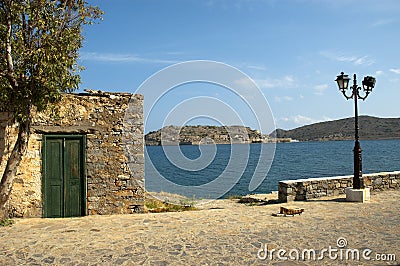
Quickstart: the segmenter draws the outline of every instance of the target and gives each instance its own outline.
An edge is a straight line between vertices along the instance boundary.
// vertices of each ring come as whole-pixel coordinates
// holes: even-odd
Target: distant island
[[[257,130],[250,129],[249,127],[239,126],[208,126],[198,125],[196,126],[185,126],[181,127],[175,126],[167,126],[157,131],[151,132],[145,135],[145,141],[146,145],[186,145],[217,144],[232,144],[259,143],[263,142],[263,135]]]
[[[317,141],[340,140],[354,140],[354,118],[346,118],[337,120],[317,123],[300,127],[290,130],[277,129],[268,136],[273,138],[290,138],[302,141]],[[380,118],[369,116],[359,116],[359,130],[360,139],[400,139],[400,118]]]
[[[159,130],[151,132],[145,135],[145,141],[146,145],[183,145],[220,144],[260,143],[277,142],[317,141],[344,140],[354,140],[354,118],[346,118],[337,120],[323,122],[312,124],[289,130],[277,129],[273,132],[267,135],[263,135],[257,130],[242,126],[206,126],[202,125],[177,127],[179,126],[167,126]],[[368,116],[359,116],[360,139],[400,139],[400,118],[380,118]]]

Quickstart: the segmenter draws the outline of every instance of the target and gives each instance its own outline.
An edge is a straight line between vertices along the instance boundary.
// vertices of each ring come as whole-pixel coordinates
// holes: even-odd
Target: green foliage
[[[185,207],[193,207],[196,203],[195,199],[185,198],[187,199],[183,199],[179,201],[179,204]]]
[[[151,210],[152,209],[161,208],[159,207],[164,207],[165,205],[162,201],[150,199],[145,201],[145,206],[146,208]]]
[[[232,200],[239,200],[243,198],[243,196],[241,195],[230,195],[226,198]]]
[[[14,220],[9,219],[7,218],[3,218],[5,219],[0,219],[0,225],[1,227],[5,227],[13,225],[15,223]]]
[[[169,203],[168,200],[162,201],[155,199],[147,199],[145,202],[145,206],[148,212],[154,213],[165,212],[178,212],[183,211],[198,210],[196,209],[198,208],[194,207],[195,201],[189,199],[181,200],[180,199],[179,204]]]
[[[30,113],[30,107],[34,106],[40,111],[46,109],[49,104],[59,101],[63,92],[70,92],[78,88],[80,81],[79,73],[83,68],[77,64],[78,52],[83,43],[82,29],[83,25],[92,23],[101,18],[102,12],[96,7],[91,6],[81,0],[0,0],[0,100],[3,109],[14,112],[15,118],[18,122],[26,121]]]

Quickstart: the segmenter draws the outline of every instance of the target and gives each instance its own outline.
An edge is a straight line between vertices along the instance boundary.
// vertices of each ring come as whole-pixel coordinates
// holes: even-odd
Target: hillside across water
[[[355,126],[354,125],[354,118],[345,118],[345,119],[323,122],[304,126],[290,130],[277,129],[272,134],[271,132],[270,137],[283,138],[290,138],[302,141],[312,141],[335,140],[350,140],[354,139]],[[380,118],[368,116],[359,116],[359,131],[360,139],[400,139],[400,118]]]

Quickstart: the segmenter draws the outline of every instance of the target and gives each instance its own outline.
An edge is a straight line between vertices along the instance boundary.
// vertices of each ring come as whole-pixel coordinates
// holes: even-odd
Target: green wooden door
[[[85,142],[83,136],[77,136],[45,136],[43,150],[43,168],[44,172],[43,176],[44,210],[44,217],[68,217],[85,215],[85,183],[84,150]]]

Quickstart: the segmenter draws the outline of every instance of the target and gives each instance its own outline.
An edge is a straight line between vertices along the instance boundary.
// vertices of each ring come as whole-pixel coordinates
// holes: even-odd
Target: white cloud
[[[260,91],[260,90],[257,83],[253,80],[250,78],[245,77],[245,78],[238,79],[233,81],[233,85],[235,86],[239,86],[240,90],[240,96],[243,97],[248,100],[251,99],[255,99],[255,95],[254,92],[255,90]]]
[[[318,95],[324,95],[324,91],[330,86],[327,84],[322,84],[314,86],[315,93],[313,94]]]
[[[380,76],[384,74],[385,73],[381,70],[377,70],[375,73],[376,76]]]
[[[172,60],[156,59],[146,58],[135,55],[129,54],[119,54],[107,53],[87,52],[81,52],[79,57],[83,60],[91,61],[108,62],[132,63],[147,63],[168,64],[173,64],[179,62],[179,61]]]
[[[271,78],[263,79],[256,79],[255,82],[260,86],[258,87],[266,89],[273,88],[291,88],[296,87],[294,76],[288,75],[284,77],[279,79],[269,79]]]
[[[399,68],[395,69],[393,68],[389,70],[391,71],[389,72],[392,72],[396,74],[400,74],[400,69]]]
[[[166,52],[165,54],[170,55],[182,55],[186,53],[182,51],[168,51],[170,52]]]
[[[275,96],[274,99],[276,102],[291,101],[295,100],[294,99],[293,97],[287,96]]]
[[[312,124],[321,122],[333,120],[331,118],[324,116],[323,117],[318,119],[301,115],[295,115],[297,116],[285,117],[279,118],[280,121],[282,121],[286,123],[291,123],[295,125],[296,126],[300,126]]]
[[[264,71],[268,70],[267,69],[265,66],[261,65],[247,65],[247,68],[255,70]]]
[[[372,24],[373,27],[379,27],[395,23],[396,21],[397,23],[397,19],[393,18],[387,18],[385,19],[381,19],[374,22]]]
[[[356,65],[367,65],[367,66],[371,65],[375,63],[374,60],[370,59],[368,55],[362,56],[353,56],[345,55],[341,53],[330,51],[323,51],[319,53],[321,54],[321,55],[331,60],[335,61],[344,62],[348,62],[352,63]]]
[[[354,64],[359,65],[371,65],[375,62],[367,56],[362,56],[364,57],[359,57],[354,60]]]
[[[245,88],[250,89],[254,89],[257,83],[251,79],[249,78],[241,78],[243,79],[234,80],[234,84],[238,85],[242,88],[247,89]]]
[[[319,121],[313,118],[300,115],[297,115],[292,118],[294,123],[298,125],[310,124],[318,122]]]

